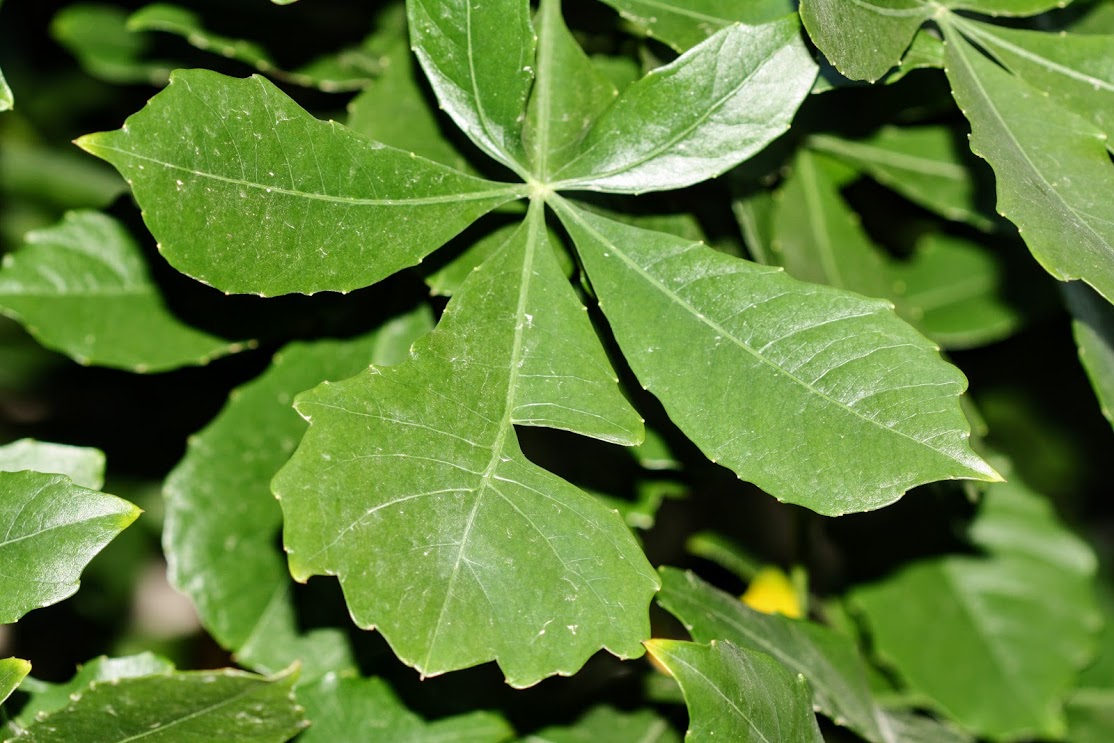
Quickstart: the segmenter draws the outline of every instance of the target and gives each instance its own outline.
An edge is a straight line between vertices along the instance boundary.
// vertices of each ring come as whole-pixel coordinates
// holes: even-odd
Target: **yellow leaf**
[[[779,613],[792,618],[802,618],[803,611],[797,592],[789,578],[783,571],[775,567],[764,567],[757,572],[741,598],[744,603],[756,610],[768,614]]]

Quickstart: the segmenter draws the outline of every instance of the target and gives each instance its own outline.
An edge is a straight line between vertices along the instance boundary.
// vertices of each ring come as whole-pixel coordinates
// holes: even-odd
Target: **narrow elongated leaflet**
[[[263,78],[235,79],[202,70],[176,72],[168,86],[119,130],[87,135],[77,141],[84,149],[111,162],[128,180],[165,258],[181,271],[225,291],[269,295],[297,292],[346,291],[366,286],[415,263],[490,210],[524,193],[525,186],[494,183],[468,176],[416,156],[375,143],[334,122],[319,122]]]
[[[625,193],[680,188],[712,178],[752,156],[785,131],[816,77],[817,69],[801,39],[798,20],[793,16],[759,26],[733,25],[723,29],[666,66],[658,68],[627,88],[593,126],[576,157],[557,173],[554,189],[583,189]]]
[[[1104,416],[1114,423],[1114,307],[1080,282],[1074,282],[1065,286],[1064,293],[1068,307],[1073,316],[1073,332],[1080,360],[1089,377]]]
[[[921,483],[950,478],[999,479],[998,474],[968,448],[969,429],[958,400],[967,383],[960,371],[939,358],[936,347],[893,314],[890,303],[792,279],[779,269],[759,266],[675,237],[631,227],[584,211],[557,196],[553,203],[576,244],[603,311],[639,381],[662,401],[672,420],[710,457],[778,498],[830,515],[877,508],[894,501],[907,489]]]
[[[31,664],[27,661],[19,658],[12,657],[0,659],[0,703],[4,702],[7,698],[18,686],[31,670]]]
[[[922,0],[801,0],[800,13],[804,25],[813,41],[840,73],[851,79],[864,79],[872,82],[880,78],[899,63],[918,29],[934,12],[932,6]]]
[[[401,660],[428,676],[496,659],[510,684],[526,687],[553,673],[570,674],[601,646],[622,657],[638,656],[648,632],[647,604],[658,586],[657,578],[619,515],[579,489],[529,462],[518,447],[513,424],[549,426],[629,445],[641,439],[641,421],[621,395],[585,313],[561,273],[546,239],[541,203],[534,203],[527,221],[499,252],[477,269],[454,296],[435,331],[415,344],[409,359],[395,367],[373,369],[338,384],[325,384],[297,397],[296,407],[311,425],[297,452],[272,483],[285,515],[284,538],[292,573],[299,581],[316,574],[337,574],[354,620],[362,627],[378,627]]]
[[[772,21],[795,11],[793,0],[749,0],[745,3],[734,0],[602,0],[619,11],[621,15],[650,36],[668,44],[678,51],[685,51],[719,30],[735,23],[758,25]]]

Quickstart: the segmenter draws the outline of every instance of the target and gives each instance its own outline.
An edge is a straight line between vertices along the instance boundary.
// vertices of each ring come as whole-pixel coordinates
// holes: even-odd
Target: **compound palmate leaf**
[[[541,204],[535,202],[522,228],[472,275],[450,302],[435,332],[415,344],[410,359],[394,368],[376,368],[343,383],[323,385],[298,397],[296,407],[312,424],[298,451],[272,484],[285,514],[284,536],[292,574],[301,581],[316,573],[338,575],[354,620],[363,627],[378,627],[401,660],[430,675],[496,659],[511,685],[528,686],[553,673],[570,674],[601,646],[622,657],[638,656],[649,629],[646,608],[659,582],[619,515],[569,483],[530,463],[519,449],[512,424],[549,426],[631,445],[641,439],[641,421],[622,397],[585,313],[566,282],[547,241]]]
[[[738,647],[728,642],[713,641],[708,645],[668,640],[651,640],[645,644],[652,656],[676,678],[683,692],[691,717],[685,743],[702,743],[706,741],[733,741],[739,743],[767,743],[773,741],[792,741],[796,743],[822,743],[823,739],[812,711],[808,684],[802,676],[794,674],[768,655]]]
[[[28,611],[56,603],[72,595],[78,588],[78,578],[88,561],[120,532],[134,521],[141,512],[134,505],[117,497],[77,486],[66,476],[27,471],[0,473],[0,624],[15,622]]]
[[[495,183],[467,176],[412,154],[376,143],[339,124],[315,119],[264,78],[233,79],[203,69],[174,73],[168,86],[119,130],[83,136],[78,142],[84,149],[112,163],[128,180],[165,258],[180,271],[225,291],[269,295],[297,292],[344,291],[364,287],[414,264],[491,209],[523,194],[526,186]]]
[[[139,247],[120,222],[98,211],[69,212],[58,225],[28,233],[24,249],[6,256],[0,274],[0,311],[18,320],[44,345],[63,352],[83,364],[94,364],[144,372],[162,371],[189,364],[203,364],[217,356],[241,350],[245,344],[233,343],[191,327],[176,318],[164,304],[157,286],[149,276]]]
[[[941,360],[934,345],[893,314],[890,303],[792,279],[781,269],[759,266],[676,237],[632,227],[586,212],[557,197],[554,203],[583,260],[602,309],[639,381],[660,399],[673,420],[705,454],[778,498],[829,515],[879,508],[895,500],[911,486],[935,480],[961,478],[996,480],[999,475],[968,448],[969,428],[958,401],[967,383],[960,371]]]

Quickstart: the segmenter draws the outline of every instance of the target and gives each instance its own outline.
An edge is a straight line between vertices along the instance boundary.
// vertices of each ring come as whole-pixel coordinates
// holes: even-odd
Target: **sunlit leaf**
[[[191,327],[174,316],[166,306],[158,288],[149,275],[140,248],[118,221],[98,211],[69,212],[60,224],[27,234],[25,246],[18,252],[5,256],[0,274],[0,311],[22,323],[43,345],[63,352],[82,363],[116,367],[142,372],[155,372],[192,364],[204,364],[216,357],[243,349],[244,343],[234,343]]]
[[[721,29],[735,23],[758,25],[775,20],[795,11],[793,0],[751,0],[745,3],[734,0],[603,0],[649,36],[663,41],[678,51],[683,51],[699,43]]]
[[[111,540],[138,517],[140,510],[123,499],[74,485],[66,476],[25,471],[0,474],[0,561],[0,624],[14,622],[29,611],[59,602],[77,592],[81,570]]]
[[[793,279],[780,270],[759,266],[662,233],[641,230],[588,213],[560,200],[557,211],[575,241],[603,310],[629,363],[642,384],[661,400],[673,421],[710,457],[778,498],[830,515],[882,507],[916,484],[947,478],[997,479],[997,474],[968,449],[969,427],[957,401],[966,384],[962,374],[939,358],[936,347],[893,315],[890,304]]]
[[[551,426],[617,442],[636,443],[642,424],[622,397],[585,313],[562,276],[546,237],[540,204],[535,204],[525,225],[455,293],[434,333],[415,344],[409,360],[392,368],[375,368],[342,383],[323,385],[298,397],[296,407],[312,424],[298,451],[273,482],[285,514],[284,536],[292,574],[301,581],[316,573],[338,575],[354,620],[362,627],[378,627],[401,660],[431,675],[496,659],[510,684],[524,687],[554,673],[570,674],[601,646],[622,657],[638,656],[648,631],[647,605],[658,580],[618,515],[566,482],[530,463],[520,452],[512,424]]]
[[[26,470],[67,476],[78,486],[95,490],[100,489],[104,483],[105,455],[98,449],[42,442],[31,439],[22,439],[0,447],[0,472],[16,472]]]
[[[819,743],[823,740],[812,711],[808,686],[803,677],[792,673],[768,655],[740,648],[728,642],[713,641],[708,645],[666,640],[651,640],[645,644],[648,650],[677,680],[684,694],[690,717],[686,743],[727,740],[748,743],[771,741],[793,741],[801,743]]]
[[[1067,6],[1073,0],[939,0],[942,6],[958,10],[968,10],[984,14],[996,16],[1027,16]]]
[[[128,180],[164,256],[179,270],[226,291],[270,295],[296,292],[345,291],[366,286],[419,261],[481,215],[521,194],[524,187],[475,179],[408,153],[375,143],[338,124],[316,120],[262,77],[232,79],[204,70],[177,71],[168,86],[119,130],[83,136],[78,144],[112,163]]]
[[[660,67],[626,89],[602,115],[585,138],[579,153],[556,176],[560,181],[553,188],[594,190],[627,193],[686,187],[716,176],[750,157],[787,130],[795,112],[811,87],[817,71],[800,37],[799,24],[794,16],[756,27],[731,25],[664,67]]]
[[[0,703],[4,702],[12,692],[16,689],[31,670],[31,665],[28,661],[13,657],[0,659]]]
[[[840,73],[851,79],[876,81],[898,64],[918,29],[934,12],[931,4],[917,0],[801,0],[800,12],[803,23],[813,41]]]
[[[171,583],[191,597],[207,630],[242,663],[255,670],[273,673],[300,659],[303,680],[312,680],[327,670],[351,666],[345,638],[338,631],[321,630],[300,634],[284,557],[274,543],[281,526],[281,511],[270,491],[270,480],[291,455],[307,426],[291,405],[295,395],[326,380],[340,380],[367,368],[371,364],[392,364],[404,357],[411,343],[431,326],[427,312],[418,312],[393,320],[377,332],[354,340],[293,344],[277,354],[270,368],[261,377],[233,392],[224,411],[191,441],[184,458],[168,477],[164,489],[166,510],[163,540]]]

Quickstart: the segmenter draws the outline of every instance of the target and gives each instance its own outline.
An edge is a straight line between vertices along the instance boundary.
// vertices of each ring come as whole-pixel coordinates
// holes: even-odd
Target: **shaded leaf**
[[[979,53],[948,25],[944,26],[948,45],[946,70],[957,102],[972,124],[971,149],[990,163],[997,177],[998,210],[1016,224],[1035,258],[1055,277],[1064,281],[1080,277],[1110,300],[1114,300],[1114,204],[1103,196],[1112,174],[1104,134],[1093,125],[1038,90],[1006,72]]]
[[[940,360],[936,347],[895,316],[889,304],[793,279],[779,269],[762,267],[674,237],[627,226],[580,210],[562,200],[554,203],[580,254],[603,310],[629,363],[642,384],[661,399],[672,420],[710,457],[778,498],[830,515],[881,507],[897,499],[908,487],[944,478],[997,479],[997,474],[968,448],[969,427],[957,401],[966,384],[961,372]],[[690,375],[693,368],[704,370],[698,379]]]
[[[865,667],[853,642],[846,637],[818,624],[754,610],[736,598],[715,588],[692,573],[666,567],[661,569],[663,588],[657,600],[660,605],[679,619],[697,642],[726,640],[740,647],[768,654],[786,668],[808,680],[814,708],[838,724],[849,728],[873,743],[892,743],[899,741],[885,723],[868,685]]]
[[[787,130],[795,112],[813,84],[817,70],[800,37],[798,21],[794,16],[760,26],[731,25],[663,67],[658,68],[627,88],[602,115],[585,138],[579,154],[558,173],[553,189],[582,189],[626,193],[685,187],[712,178],[749,158]]]
[[[0,71],[0,112],[11,110],[14,106],[14,97],[10,88],[1,70]]]
[[[298,686],[297,699],[304,706],[311,725],[298,739],[301,743],[334,743],[338,741],[360,741],[364,743],[497,743],[513,738],[513,729],[497,714],[480,711],[427,722],[406,708],[384,680],[377,678],[361,678],[330,673],[314,684]]]
[[[269,679],[233,670],[168,673],[94,683],[64,708],[34,722],[15,740],[28,743],[69,743],[80,740],[107,743],[130,741],[140,738],[150,741],[215,740],[234,742],[283,743],[306,726],[300,708],[294,703],[292,690],[297,674],[291,673]]]
[[[768,655],[740,648],[728,642],[714,641],[707,645],[657,639],[646,642],[647,650],[676,678],[684,694],[690,721],[685,743],[726,740],[744,743],[772,741],[821,742],[822,738],[812,711],[807,682],[801,676],[793,674]]]
[[[683,51],[701,42],[721,29],[736,23],[759,25],[775,20],[796,11],[792,0],[751,0],[745,3],[734,0],[603,0],[650,37],[659,39],[679,51]]]
[[[31,670],[31,665],[28,661],[13,657],[0,659],[0,703],[4,702],[11,693],[16,689]]]
[[[338,124],[316,120],[262,77],[232,79],[204,70],[176,71],[167,87],[119,130],[83,136],[78,142],[84,149],[112,163],[128,180],[165,257],[179,270],[226,291],[269,295],[296,292],[345,291],[370,285],[405,267],[413,265],[487,211],[522,194],[524,187],[479,180],[367,139]]]
[[[1073,332],[1081,361],[1099,401],[1103,415],[1114,425],[1114,310],[1108,302],[1080,282],[1073,282],[1064,286],[1063,291],[1073,318]]]
[[[74,485],[66,476],[26,472],[0,473],[0,558],[0,624],[14,622],[29,611],[59,602],[77,592],[81,570],[111,540],[138,517],[140,510],[123,499]]]
[[[934,9],[922,0],[858,0],[854,3],[843,0],[800,0],[800,14],[804,25],[813,41],[840,73],[851,79],[876,81],[898,64],[920,26],[933,15]]]
[[[829,135],[813,135],[809,140],[810,147],[840,160],[866,173],[875,180],[919,205],[948,219],[965,222],[981,229],[991,229],[995,222],[980,210],[975,180],[960,151],[955,133],[946,126],[899,127],[886,126],[864,140],[851,140]]]
[[[889,710],[882,713],[882,724],[892,732],[892,739],[901,743],[975,743],[975,738],[948,722],[906,710]]]
[[[128,12],[121,8],[95,3],[76,3],[64,7],[52,18],[50,31],[54,39],[76,57],[81,66],[93,77],[119,84],[135,84],[162,85],[166,83],[173,65],[170,61],[150,60],[145,58],[150,45],[149,40],[127,29]]]
[[[61,150],[31,141],[7,137],[4,142],[3,166],[0,170],[0,189],[8,196],[25,196],[40,202],[63,209],[88,207],[99,208],[107,207],[128,189],[124,180],[106,164],[89,158],[83,153],[73,150]],[[12,244],[22,241],[24,235],[22,230]]]
[[[432,325],[427,312],[415,312],[388,323],[375,333],[355,340],[292,344],[278,353],[269,369],[259,378],[233,392],[225,409],[202,431],[191,439],[185,457],[169,475],[164,488],[166,511],[163,539],[170,582],[192,599],[207,630],[242,663],[255,670],[273,673],[300,659],[303,681],[313,679],[327,671],[352,665],[342,632],[323,629],[308,633],[299,632],[285,560],[274,543],[282,522],[281,510],[270,491],[270,480],[288,459],[307,426],[291,405],[295,395],[324,381],[342,379],[367,368],[372,363],[387,365],[403,359],[411,343]]]
[[[1074,691],[1066,701],[1065,709],[1068,725],[1068,739],[1075,743],[1108,743],[1114,735],[1114,688],[1094,689],[1088,688]]]
[[[141,372],[156,372],[192,364],[204,364],[218,356],[239,351],[245,346],[202,332],[177,319],[165,305],[157,285],[151,279],[139,247],[118,221],[98,211],[71,211],[55,226],[28,233],[23,249],[5,256],[0,274],[0,311],[21,323],[43,345],[63,352],[81,363],[115,367]]]
[[[285,542],[293,575],[300,581],[320,573],[338,575],[353,617],[361,627],[378,627],[399,657],[428,676],[497,659],[511,686],[528,686],[553,673],[571,674],[601,646],[622,657],[638,656],[648,631],[646,606],[657,587],[657,578],[618,515],[568,483],[528,462],[519,449],[512,424],[549,426],[630,445],[641,437],[641,423],[622,396],[585,312],[562,275],[546,239],[541,203],[535,203],[525,224],[501,250],[472,274],[449,304],[436,331],[414,345],[410,359],[393,368],[376,368],[339,384],[326,384],[298,397],[295,407],[312,423],[300,447],[272,484],[285,514]]]
[[[551,726],[523,738],[521,743],[596,743],[600,741],[636,741],[640,743],[680,743],[681,737],[665,719],[647,708],[631,712],[624,712],[602,705],[591,709],[575,722],[566,726]]]
[[[96,490],[104,486],[105,455],[97,449],[42,442],[31,439],[22,439],[0,447],[0,472],[15,472],[27,470],[44,473],[65,475],[77,485],[81,487]]]
[[[877,651],[915,691],[930,697],[958,722],[978,734],[995,738],[1060,737],[1066,732],[1061,703],[1077,670],[1089,659],[1098,622],[1092,586],[1096,560],[1085,543],[1058,523],[1048,502],[1018,483],[991,485],[970,534],[972,541],[989,553],[986,557],[946,557],[912,564],[886,580],[856,590],[851,597],[865,612]]]
[[[527,97],[534,75],[535,37],[530,21],[529,0],[489,0],[480,4],[470,0],[408,0],[407,5],[412,46],[442,107],[464,132],[486,153],[522,175],[524,159],[521,135]]]
[[[962,10],[968,10],[988,15],[999,16],[1028,16],[1067,6],[1073,0],[941,0],[940,4],[951,9]]]

